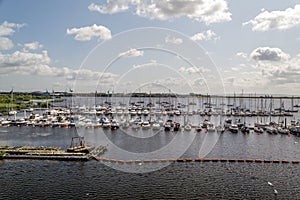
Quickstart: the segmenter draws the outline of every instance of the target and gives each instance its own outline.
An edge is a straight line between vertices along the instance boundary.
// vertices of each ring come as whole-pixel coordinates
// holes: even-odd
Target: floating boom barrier
[[[183,158],[173,159],[175,158],[166,159],[162,159],[142,160],[121,160],[113,159],[105,157],[96,157],[94,158],[98,161],[106,162],[110,162],[122,164],[130,164],[137,163],[135,164],[144,163],[149,163],[168,162],[187,162],[185,163],[194,162],[214,162],[233,163],[268,163],[289,164],[299,164],[300,162],[299,160],[280,160],[274,159],[276,160],[260,159],[244,159],[238,158],[240,159],[230,158]]]

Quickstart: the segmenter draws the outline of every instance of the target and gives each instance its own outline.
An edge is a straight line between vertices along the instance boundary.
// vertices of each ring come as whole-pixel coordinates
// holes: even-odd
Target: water
[[[216,199],[275,199],[274,190],[275,187],[278,192],[277,199],[299,199],[299,177],[297,177],[299,167],[292,165],[241,164],[215,163],[175,163],[156,172],[139,174],[126,173],[113,170],[98,162],[89,162],[85,163],[77,162],[33,161],[6,161],[0,165],[2,174],[1,177],[1,198],[6,199],[106,199]],[[267,184],[267,180],[274,184],[274,188]]]
[[[203,162],[180,163],[178,162],[125,163],[100,161],[78,162],[35,160],[0,160],[0,180],[1,186],[0,195],[1,199],[158,199],[300,199],[300,189],[299,164]],[[222,134],[216,133],[197,133],[193,130],[189,132],[184,131],[165,133],[164,131],[121,129],[114,131],[97,128],[78,128],[4,127],[0,127],[0,145],[58,146],[65,150],[70,144],[71,138],[78,135],[83,136],[90,143],[94,145],[108,145],[108,150],[102,157],[120,160],[142,160],[197,157],[258,159],[283,160],[300,160],[300,138],[295,136],[262,134],[251,133],[247,135],[226,132]],[[262,107],[267,111],[270,99],[262,102],[244,99],[235,101],[236,106],[249,107],[252,111]],[[197,104],[183,109],[188,110],[195,110],[203,107],[204,99],[171,99],[165,98],[160,101],[182,102],[186,104],[193,101]],[[249,117],[241,118],[237,117],[232,120],[240,119],[252,125],[257,121],[282,121],[284,118],[274,117]],[[80,106],[103,102],[108,99],[95,98],[78,98],[72,101]],[[196,125],[209,117],[191,116],[186,117],[174,117],[173,119],[182,123],[187,120]],[[107,101],[113,101],[116,105],[120,102],[139,101],[139,98],[124,99],[112,98]],[[209,118],[217,126],[223,119],[213,116]],[[299,119],[299,112],[292,117],[287,117],[287,122]],[[285,108],[291,108],[290,100],[284,100]],[[280,101],[274,100],[273,108],[279,107]],[[218,100],[212,99],[212,103],[220,104],[223,100]],[[224,103],[233,104],[233,99],[224,100]],[[70,105],[71,99],[62,104]],[[144,99],[146,105],[151,99]],[[275,190],[279,191],[277,195],[273,194]],[[269,186],[268,182],[272,182],[273,186]],[[163,120],[169,118],[164,116]],[[298,104],[298,100],[293,103]]]
[[[243,163],[201,162],[181,163],[175,162],[157,163],[127,164],[91,161],[87,162],[31,160],[1,160],[0,165],[1,199],[148,199],[279,199],[300,199],[300,179],[299,175],[300,165],[294,164]],[[155,132],[151,130],[134,132],[131,130],[119,130],[114,132],[97,128],[82,129],[66,128],[0,127],[0,145],[36,145],[59,146],[63,149],[67,148],[70,143],[72,137],[82,133],[88,141],[95,144],[101,144],[109,141],[109,150],[102,156],[119,159],[135,159],[142,155],[148,157],[147,152],[159,158],[163,158],[173,152],[185,150],[182,154],[178,152],[179,156],[196,158],[203,150],[204,143],[213,149],[205,157],[211,157],[267,159],[292,160],[300,159],[300,138],[295,136],[262,134],[250,133],[249,135],[225,133],[221,134],[213,133],[180,132],[176,133]],[[169,145],[168,152],[163,156],[159,150]],[[117,154],[121,148],[134,154],[125,153]],[[189,144],[186,150],[181,144]],[[274,195],[274,188],[278,191],[278,195]],[[129,173],[130,169],[138,173]],[[268,181],[272,183],[273,187],[268,185]],[[175,139],[181,142],[174,144]],[[126,131],[131,133],[126,135]]]

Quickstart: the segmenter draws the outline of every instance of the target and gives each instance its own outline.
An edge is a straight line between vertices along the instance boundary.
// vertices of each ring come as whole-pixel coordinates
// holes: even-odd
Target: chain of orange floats
[[[196,159],[190,158],[182,158],[174,159],[176,158],[164,159],[142,160],[121,160],[113,159],[105,157],[95,157],[96,161],[110,162],[122,164],[129,164],[134,163],[138,164],[143,163],[149,163],[168,162],[227,162],[232,163],[236,162],[241,163],[276,163],[289,164],[287,163],[295,164],[299,164],[300,162],[299,160],[290,160],[292,161],[286,160],[282,160],[254,159],[240,159],[228,158],[230,159],[224,158],[194,158]]]

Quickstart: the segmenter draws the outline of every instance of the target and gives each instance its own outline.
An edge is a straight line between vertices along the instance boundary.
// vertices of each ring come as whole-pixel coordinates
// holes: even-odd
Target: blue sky
[[[70,88],[76,91],[106,91],[125,92],[140,91],[188,93],[241,93],[286,94],[297,95],[299,94],[300,56],[299,48],[300,40],[300,2],[291,0],[265,1],[236,1],[214,0],[192,1],[188,0],[158,1],[121,0],[111,1],[48,0],[42,1],[26,0],[22,1],[12,0],[1,0],[0,5],[0,91],[10,91],[12,87],[17,91],[53,90],[61,92]]]

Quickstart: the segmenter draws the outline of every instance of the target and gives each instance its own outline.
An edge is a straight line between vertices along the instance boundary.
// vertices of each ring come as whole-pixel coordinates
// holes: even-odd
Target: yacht
[[[118,124],[117,120],[113,119],[110,124],[111,131],[112,130],[117,130],[119,127],[119,122]]]
[[[238,129],[239,131],[237,124],[231,124],[229,127],[229,131],[233,133],[238,133]]]
[[[187,131],[191,131],[192,127],[190,124],[186,124],[184,127],[185,130]]]
[[[215,127],[213,123],[208,123],[207,126],[207,128],[206,128],[208,132],[212,132],[215,131]]]
[[[159,130],[161,127],[160,123],[157,121],[155,121],[152,125],[152,129],[155,130]]]
[[[151,126],[149,121],[144,121],[141,123],[141,127],[144,129],[149,129]]]

